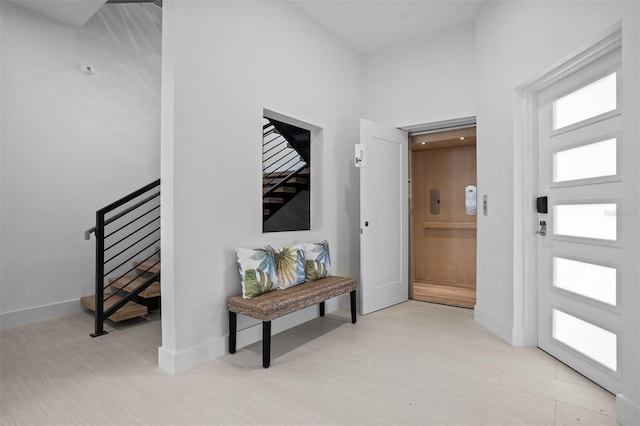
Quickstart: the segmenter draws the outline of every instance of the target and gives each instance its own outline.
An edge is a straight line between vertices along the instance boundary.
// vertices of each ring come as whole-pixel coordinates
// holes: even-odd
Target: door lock
[[[542,236],[546,236],[547,232],[547,225],[545,220],[539,222],[539,230],[534,233],[541,235]]]

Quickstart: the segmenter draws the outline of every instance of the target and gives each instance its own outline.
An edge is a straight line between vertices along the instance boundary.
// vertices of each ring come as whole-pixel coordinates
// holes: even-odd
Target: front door
[[[355,160],[360,169],[360,225],[361,271],[360,306],[362,315],[408,300],[408,132],[361,119],[359,153]]]
[[[622,110],[620,102],[620,55],[617,51],[545,89],[538,97],[538,129],[539,195],[549,197],[538,202],[539,237],[538,244],[538,346],[613,393],[621,392],[621,352],[626,343],[622,341],[625,288],[634,284],[630,268],[638,259],[638,250],[633,241],[637,234],[633,219],[624,215],[628,211],[637,211],[637,199],[628,191],[638,183],[638,168],[629,162],[631,145],[638,142],[625,140],[622,130]]]

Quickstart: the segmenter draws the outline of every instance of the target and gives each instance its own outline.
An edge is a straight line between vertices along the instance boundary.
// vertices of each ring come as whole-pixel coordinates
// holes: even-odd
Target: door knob
[[[546,223],[546,221],[540,221],[539,224],[539,230],[537,231],[534,232],[542,236],[546,236],[547,232]]]

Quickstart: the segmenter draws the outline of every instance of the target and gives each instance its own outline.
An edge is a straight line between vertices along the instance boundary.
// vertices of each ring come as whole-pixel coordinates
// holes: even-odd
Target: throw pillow
[[[277,277],[280,289],[288,288],[305,282],[305,262],[303,246],[302,244],[298,244],[290,246],[274,249],[275,262],[275,266],[277,273]]]
[[[307,281],[313,281],[330,275],[330,267],[331,265],[329,247],[329,243],[325,240],[317,243],[304,243],[305,269],[305,273]]]
[[[276,290],[278,286],[275,264],[274,250],[270,247],[256,249],[238,248],[236,250],[238,264],[241,278],[243,298],[247,299],[272,290]]]

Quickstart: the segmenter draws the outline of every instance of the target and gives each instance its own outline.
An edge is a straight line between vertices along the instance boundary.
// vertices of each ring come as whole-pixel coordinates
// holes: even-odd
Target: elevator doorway
[[[411,174],[412,276],[410,293],[411,299],[473,309],[476,301],[476,257],[477,225],[476,127],[465,128],[410,136],[411,158]]]

